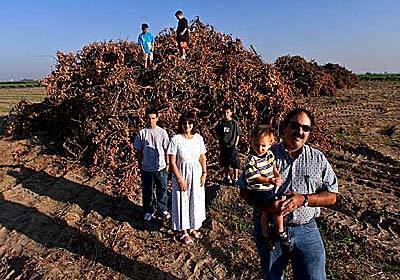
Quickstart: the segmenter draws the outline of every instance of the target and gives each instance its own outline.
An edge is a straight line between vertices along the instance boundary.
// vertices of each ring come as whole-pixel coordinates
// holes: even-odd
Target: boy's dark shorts
[[[180,47],[181,43],[184,42],[189,46],[189,37],[187,36],[179,36],[176,38],[177,44],[178,42],[178,47]]]
[[[274,201],[276,197],[276,194],[274,189],[270,189],[272,190],[246,190],[246,192],[250,201],[255,204],[262,205],[267,205]]]
[[[230,167],[235,169],[239,169],[240,168],[240,164],[238,154],[237,148],[235,147],[220,147],[220,163],[222,167],[227,168],[225,167]]]

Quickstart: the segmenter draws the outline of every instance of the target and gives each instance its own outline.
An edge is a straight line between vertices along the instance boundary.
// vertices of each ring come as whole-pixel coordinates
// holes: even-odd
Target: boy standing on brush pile
[[[237,146],[239,142],[241,131],[237,121],[233,119],[233,106],[229,104],[225,104],[223,107],[223,112],[224,116],[222,120],[220,120],[216,127],[215,131],[220,145],[220,164],[223,169],[224,177],[224,182],[229,185],[231,185],[237,181],[239,173],[239,169],[240,165],[238,155]],[[230,168],[234,169],[233,170],[233,181],[230,173]]]
[[[144,66],[146,70],[149,66],[151,67],[153,62],[154,40],[154,39],[153,35],[149,32],[149,28],[148,24],[144,23],[141,25],[142,31],[138,38],[138,43],[140,46],[143,52],[144,58]]]
[[[189,40],[189,31],[188,22],[184,15],[182,11],[178,10],[175,14],[176,18],[178,19],[177,34],[176,40],[177,40],[179,52],[181,56],[182,59],[186,59],[186,49],[188,48]]]

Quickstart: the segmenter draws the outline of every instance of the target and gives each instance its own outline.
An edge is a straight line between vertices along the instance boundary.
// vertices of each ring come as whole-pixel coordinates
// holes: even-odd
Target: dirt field
[[[89,176],[85,168],[54,154],[51,147],[43,148],[37,138],[16,140],[0,137],[0,279],[260,279],[257,254],[251,236],[251,210],[239,199],[237,190],[220,185],[214,169],[207,187],[208,218],[204,225],[204,237],[191,246],[182,246],[170,231],[168,222],[159,220],[149,223],[142,222],[140,191],[138,187],[132,201],[111,196],[109,189],[101,178]],[[340,194],[337,205],[330,209],[323,210],[323,215],[318,221],[326,243],[327,253],[327,271],[329,279],[400,279],[399,199],[400,187],[400,82],[362,82],[358,88],[343,92],[339,97],[326,97],[297,100],[301,104],[314,109],[318,119],[324,120],[326,133],[333,146],[326,153],[340,180]],[[5,113],[10,103],[0,91],[0,110]]]

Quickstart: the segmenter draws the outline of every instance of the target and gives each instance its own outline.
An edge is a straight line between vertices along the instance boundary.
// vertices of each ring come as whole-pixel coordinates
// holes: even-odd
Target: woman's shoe
[[[190,236],[191,236],[196,239],[201,239],[203,235],[202,234],[201,232],[194,230],[190,230],[189,232]]]
[[[193,242],[193,240],[191,238],[188,233],[185,233],[181,235],[179,239],[185,244],[188,245],[188,244],[192,244]]]

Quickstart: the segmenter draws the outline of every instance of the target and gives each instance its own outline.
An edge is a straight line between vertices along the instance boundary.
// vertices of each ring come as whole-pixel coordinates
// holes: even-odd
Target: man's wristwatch
[[[303,195],[304,199],[304,202],[303,200],[302,206],[308,207],[307,206],[309,205],[308,196],[309,195],[305,194]]]

